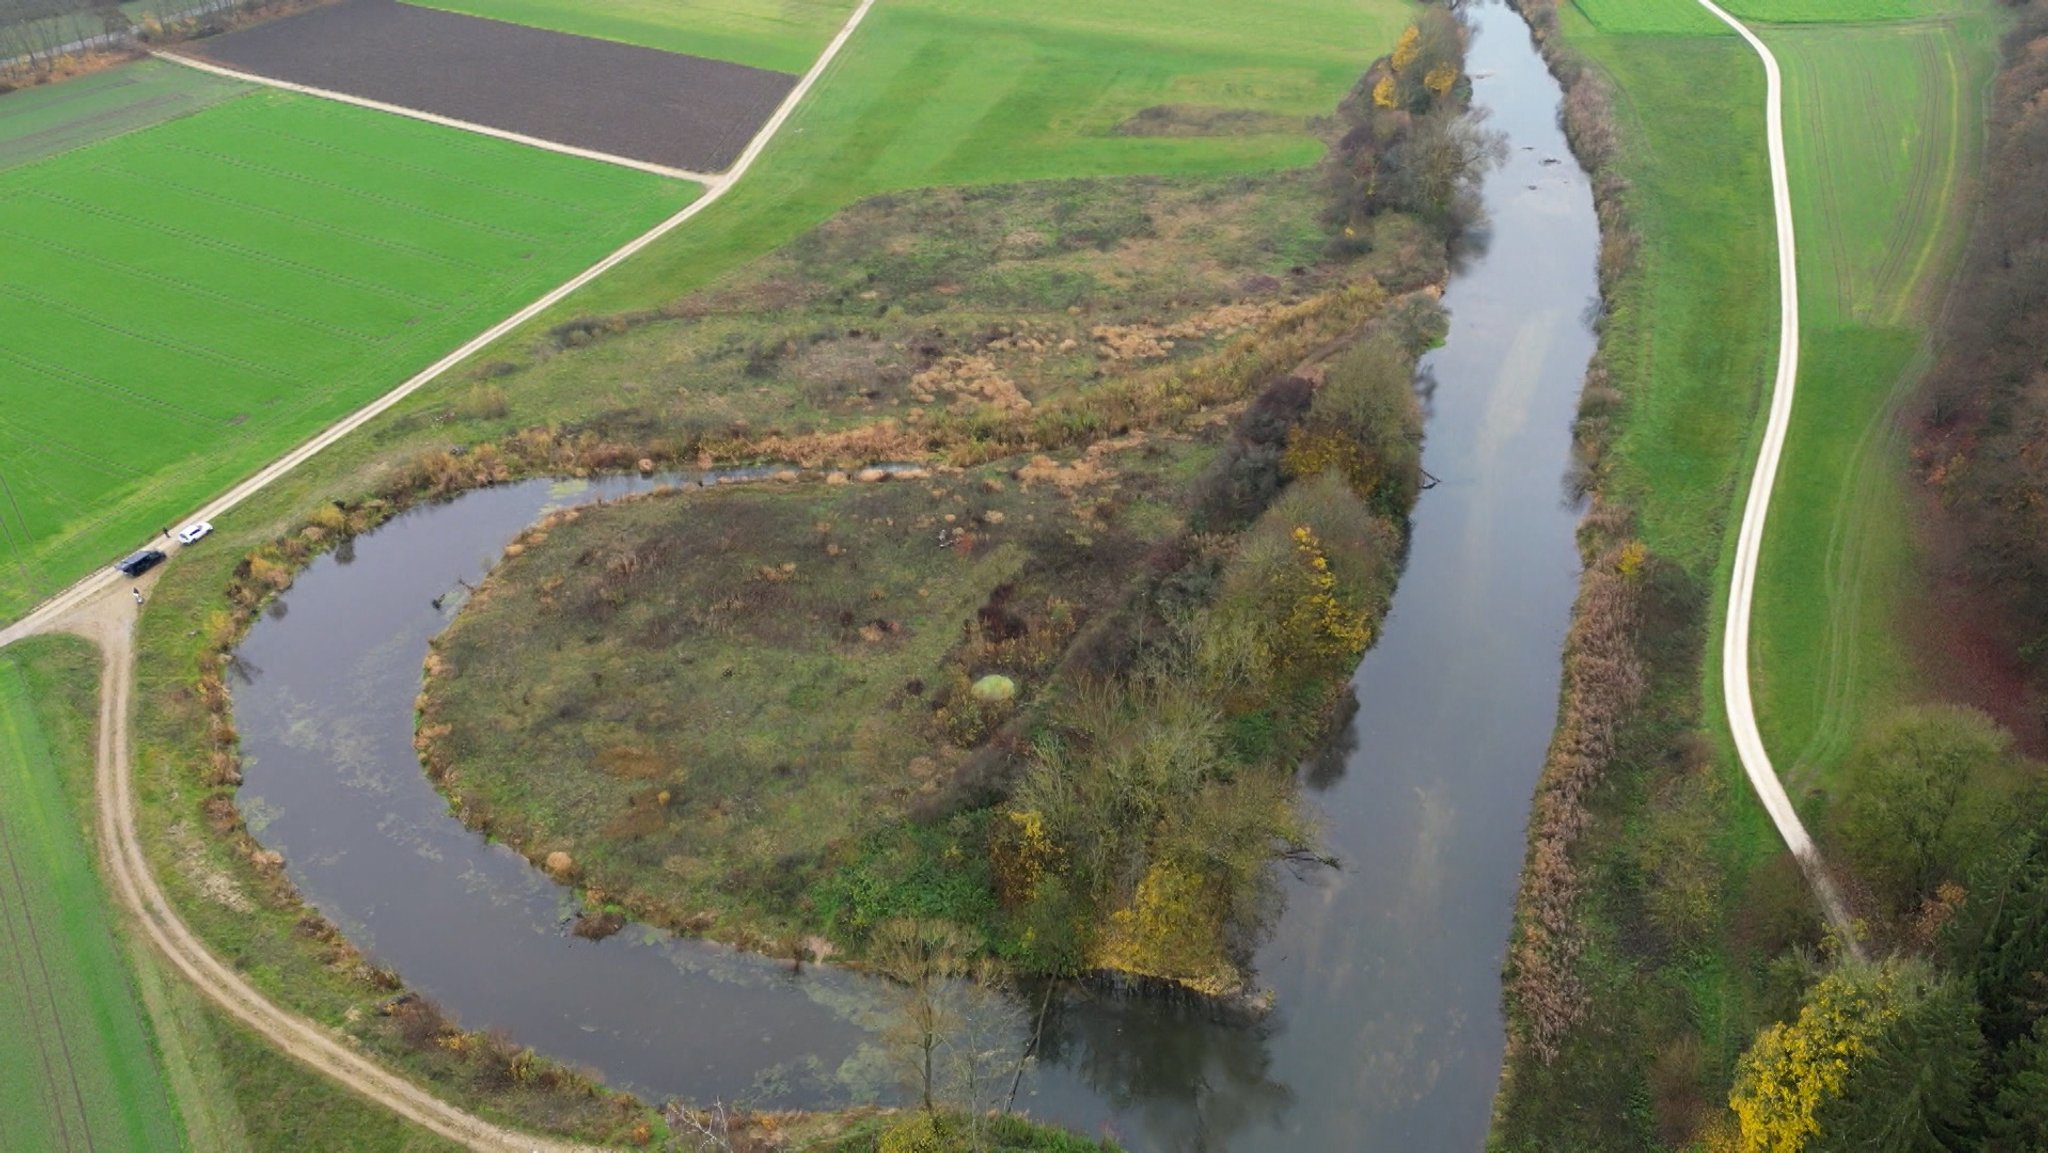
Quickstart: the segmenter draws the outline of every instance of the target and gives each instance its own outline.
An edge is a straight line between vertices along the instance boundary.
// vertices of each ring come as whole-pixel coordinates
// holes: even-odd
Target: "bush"
[[[1847,763],[1842,796],[1828,813],[1827,830],[1846,858],[1890,915],[1912,912],[1943,880],[1963,880],[2014,822],[2013,796],[2021,773],[2010,749],[2010,737],[1979,711],[1955,706],[1930,706],[1905,710],[1892,718],[1858,748]]]
[[[1292,476],[1310,478],[1335,470],[1360,497],[1382,514],[1404,517],[1416,498],[1420,485],[1421,412],[1414,388],[1413,359],[1394,336],[1382,334],[1362,342],[1333,359],[1326,367],[1325,381],[1315,395],[1305,420],[1290,437],[1284,462]]]

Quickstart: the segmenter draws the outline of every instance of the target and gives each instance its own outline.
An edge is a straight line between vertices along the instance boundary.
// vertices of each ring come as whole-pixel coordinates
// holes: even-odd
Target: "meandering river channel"
[[[1584,319],[1593,295],[1597,231],[1588,187],[1555,125],[1558,93],[1514,14],[1492,2],[1473,7],[1475,98],[1509,140],[1509,160],[1486,181],[1490,242],[1453,276],[1450,338],[1424,362],[1435,380],[1424,464],[1439,481],[1416,508],[1411,555],[1383,635],[1355,677],[1360,706],[1341,749],[1304,772],[1327,842],[1343,866],[1289,881],[1286,910],[1257,963],[1278,1007],[1258,1026],[1219,1024],[1190,1009],[1114,997],[1056,1002],[1021,1105],[1038,1117],[1113,1136],[1134,1150],[1479,1149],[1503,1055],[1498,987],[1531,794],[1554,720],[1561,646],[1579,570],[1563,483],[1575,394],[1593,342]],[[234,706],[247,762],[240,801],[259,840],[283,853],[299,888],[358,943],[473,1028],[489,1027],[646,1094],[811,1107],[890,1092],[870,1043],[877,1003],[870,983],[827,968],[793,976],[784,965],[636,928],[596,944],[563,931],[570,896],[512,852],[462,828],[424,776],[411,746],[412,707],[428,642],[509,539],[549,507],[642,489],[653,481],[613,481],[506,486],[407,514],[308,569],[240,648]]]

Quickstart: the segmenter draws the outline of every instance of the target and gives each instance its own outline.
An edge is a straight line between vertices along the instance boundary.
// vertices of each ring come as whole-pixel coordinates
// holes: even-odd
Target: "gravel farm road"
[[[1737,32],[1761,58],[1766,74],[1766,129],[1776,223],[1781,311],[1778,361],[1767,422],[1739,531],[1723,643],[1722,668],[1727,717],[1744,771],[1788,848],[1798,860],[1828,920],[1852,953],[1858,951],[1851,918],[1769,757],[1756,720],[1751,684],[1750,629],[1757,570],[1772,493],[1792,412],[1800,350],[1800,321],[1796,246],[1783,129],[1783,84],[1777,60],[1759,36],[1711,0],[1698,0],[1702,6]]]
[[[96,643],[104,654],[95,778],[97,837],[114,897],[168,962],[210,998],[282,1051],[423,1128],[480,1153],[567,1153],[581,1147],[506,1129],[453,1106],[379,1064],[324,1027],[275,1004],[218,959],[180,919],[156,882],[139,840],[131,765],[130,702],[134,682],[136,606],[119,586],[130,581],[104,569],[77,582],[0,631],[0,647],[32,635],[69,631]],[[876,1],[863,0],[729,170],[709,180],[702,196],[656,227],[245,480],[187,518],[211,522],[471,356],[661,238],[717,201],[745,174],[849,40]]]

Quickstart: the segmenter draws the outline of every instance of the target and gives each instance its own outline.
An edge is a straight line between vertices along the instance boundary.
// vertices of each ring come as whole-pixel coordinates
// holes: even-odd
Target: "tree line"
[[[1818,1151],[2031,1153],[2048,1148],[2048,817],[2039,768],[2015,753],[2009,737],[1981,713],[1953,705],[1910,708],[1879,728],[1853,755],[1841,801],[1827,817],[1824,834],[1861,886],[1870,942],[1885,951],[1875,964],[1843,958],[1817,966],[1798,1003],[1760,1033],[1738,1064],[1730,1101],[1736,1121],[1723,1135],[1729,1147],[1778,1153]]]
[[[222,19],[244,0],[87,0],[0,0],[0,90],[40,82],[64,74],[80,56],[120,50],[138,40],[173,34],[187,36],[224,29]]]
[[[1937,334],[1938,359],[1924,390],[1914,454],[1921,475],[1936,496],[1956,575],[1979,597],[1996,607],[2013,656],[2024,666],[2037,699],[2048,673],[2048,457],[2041,449],[2048,432],[2048,375],[2041,366],[2048,355],[2048,197],[2048,113],[2039,99],[2048,89],[2048,59],[2036,47],[2048,30],[2048,6],[2033,1],[2017,6],[2015,23],[2005,38],[2005,64],[1994,93],[1984,190],[1970,247]]]

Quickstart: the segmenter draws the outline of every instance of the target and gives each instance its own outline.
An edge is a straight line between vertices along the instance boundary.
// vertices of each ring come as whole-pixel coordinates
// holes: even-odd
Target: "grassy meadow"
[[[554,850],[571,852],[588,884],[639,917],[674,924],[715,912],[720,936],[772,941],[809,927],[840,937],[872,928],[858,894],[829,882],[862,837],[899,824],[965,774],[971,748],[1040,692],[1077,628],[1116,604],[1140,555],[1182,524],[1184,476],[1214,453],[1212,445],[1163,443],[1016,480],[1017,463],[922,481],[688,491],[554,517],[523,537],[435,647],[420,725],[434,740],[427,760],[469,819],[538,861]],[[925,892],[895,896],[967,924],[990,915],[972,855],[941,877],[920,872]],[[1007,706],[981,707],[967,698],[969,680],[995,670],[1015,677],[1020,697]],[[1004,629],[963,645],[982,609]]]
[[[1388,49],[1408,17],[1399,0],[1285,0],[1284,4],[1054,0],[1025,8],[978,0],[895,0],[879,5],[765,155],[733,192],[693,223],[564,304],[552,319],[657,305],[725,274],[868,196],[917,188],[1124,175],[1215,175],[1276,170],[1310,164],[1323,152],[1307,121],[1330,113],[1370,60]],[[1143,109],[1170,104],[1201,104],[1275,114],[1285,125],[1242,134],[1169,138],[1123,134],[1116,130]]]
[[[798,75],[807,71],[821,50],[855,8],[858,0],[622,0],[597,6],[572,0],[434,0],[422,6],[595,38],[722,60]]]
[[[1945,17],[1900,23],[1770,29],[1766,36],[1787,75],[1789,164],[1800,240],[1803,362],[1794,414],[1759,571],[1754,640],[1760,721],[1779,768],[1796,790],[1828,787],[1845,753],[1870,723],[1917,692],[1903,625],[1920,587],[1911,538],[1915,518],[1905,495],[1906,451],[1895,407],[1923,369],[1926,341],[1960,252],[1982,146],[1985,93],[1996,61],[1997,19],[1987,10],[1963,8]]]
[[[0,1124],[9,1148],[49,1150],[166,1150],[184,1145],[148,1023],[99,887],[90,837],[90,768],[96,712],[97,654],[81,641],[38,640],[0,653],[0,846],[0,1064]]]
[[[685,204],[693,190],[670,181],[313,99],[264,91],[0,171],[0,392],[0,450],[11,461],[0,519],[8,555],[0,566],[0,608],[11,616],[94,566],[154,536],[157,529]],[[26,95],[52,131],[64,131],[79,118],[121,112],[185,83],[160,72],[105,99],[47,111],[64,84]]]

